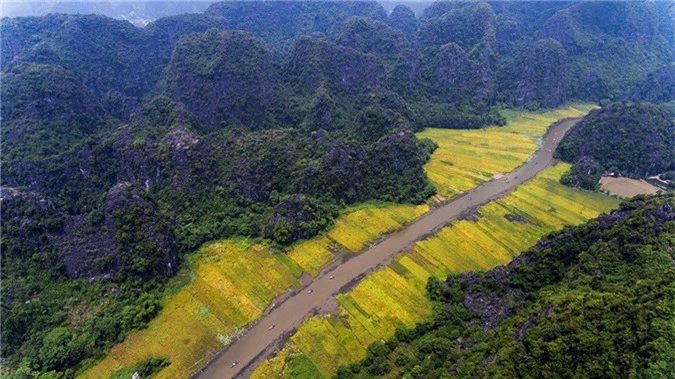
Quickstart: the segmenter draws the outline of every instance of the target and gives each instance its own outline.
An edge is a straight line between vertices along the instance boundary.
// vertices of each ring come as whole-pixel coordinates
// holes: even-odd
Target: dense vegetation
[[[428,296],[435,302],[434,318],[411,329],[399,329],[391,340],[370,345],[366,359],[358,364],[340,369],[337,378],[398,377],[410,376],[415,378],[462,377],[633,377],[667,378],[675,371],[675,332],[671,326],[675,316],[673,293],[675,289],[675,271],[673,249],[675,241],[675,198],[672,194],[649,198],[639,197],[622,204],[620,209],[580,226],[570,228],[546,237],[511,263],[480,274],[463,274],[440,281],[432,276],[427,285]]]
[[[44,157],[54,155],[69,149],[86,137],[116,124],[116,120],[106,116],[99,102],[92,102],[93,94],[70,73],[60,66],[33,64],[22,64],[13,67],[1,74],[3,89],[0,94],[3,122],[2,134],[4,162],[19,160],[26,157]]]
[[[616,103],[592,112],[570,130],[562,140],[556,152],[557,156],[566,161],[575,163],[571,171],[563,177],[564,184],[589,189],[595,189],[603,172],[608,172],[618,175],[641,177],[662,174],[675,169],[675,124],[670,114],[661,107],[646,103]]]
[[[421,168],[435,147],[430,141],[416,139],[412,133],[424,127],[472,128],[505,123],[498,108],[556,106],[569,99],[595,100],[645,97],[662,103],[673,100],[667,79],[671,76],[672,24],[661,3],[537,4],[435,3],[418,19],[403,5],[388,16],[379,3],[367,2],[237,2],[212,4],[204,13],[165,17],[140,28],[102,16],[51,14],[44,17],[2,18],[1,92],[2,112],[2,364],[17,374],[72,376],[133,329],[141,327],[159,310],[158,293],[183,261],[184,255],[210,240],[237,235],[268,238],[281,246],[322,232],[346,205],[371,200],[420,203],[435,192]],[[598,19],[611,12],[613,21],[598,29]]]

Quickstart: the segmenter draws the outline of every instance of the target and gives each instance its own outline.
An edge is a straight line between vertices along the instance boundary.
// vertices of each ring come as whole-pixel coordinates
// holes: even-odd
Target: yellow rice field
[[[317,237],[310,240],[301,241],[292,246],[288,253],[289,258],[314,277],[335,258],[334,254],[330,251],[338,251],[345,248],[352,253],[359,253],[367,244],[376,240],[384,234],[396,230],[425,213],[429,211],[429,206],[425,204],[416,206],[376,202],[370,202],[349,208],[336,221],[334,227],[324,236]]]
[[[411,282],[402,277],[389,266],[375,272],[351,291],[338,297],[339,311],[337,316],[329,315],[313,317],[307,320],[291,338],[292,343],[303,352],[311,352],[308,356],[315,365],[325,374],[331,374],[337,365],[353,362],[363,357],[367,346],[383,336],[391,335],[396,327],[412,327],[428,313],[428,304],[422,292]]]
[[[429,210],[429,205],[424,205],[414,206],[399,204],[377,203],[368,203],[364,206],[359,206],[348,209],[346,214],[337,220],[334,227],[327,233],[330,238],[354,253],[361,251],[368,243],[374,241],[384,234],[398,229],[403,225],[415,219],[425,213]]]
[[[442,277],[456,273],[489,269],[498,265],[507,263],[523,250],[533,245],[541,237],[566,225],[579,224],[617,206],[618,200],[599,193],[574,190],[559,183],[560,176],[570,167],[566,164],[559,164],[544,171],[502,199],[494,201],[480,208],[472,219],[456,221],[433,236],[417,243],[411,250],[398,256],[390,265],[371,274],[349,292],[339,296],[338,314],[317,316],[307,319],[292,337],[289,345],[301,352],[319,368],[324,376],[331,376],[339,365],[354,362],[364,357],[367,346],[372,342],[390,337],[398,326],[412,326],[431,313],[431,305],[424,295],[425,284],[431,275]],[[258,367],[254,377],[284,377],[283,356],[277,356],[274,365],[267,363]]]
[[[321,269],[333,261],[335,257],[331,250],[338,248],[327,236],[321,236],[308,240],[303,240],[293,245],[287,253],[288,257],[306,272],[313,276],[317,276]]]
[[[417,134],[418,138],[429,138],[437,143],[438,147],[425,167],[429,179],[435,184],[440,195],[447,198],[468,190],[489,179],[496,173],[507,173],[521,165],[536,149],[539,138],[545,133],[549,125],[560,119],[583,116],[596,106],[587,104],[575,104],[565,108],[539,113],[504,111],[507,121],[507,126],[473,130],[427,129]]]

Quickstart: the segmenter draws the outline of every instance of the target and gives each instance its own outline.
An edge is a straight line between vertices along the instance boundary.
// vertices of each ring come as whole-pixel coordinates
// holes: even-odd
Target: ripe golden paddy
[[[330,238],[346,248],[353,253],[359,253],[367,244],[379,238],[384,234],[395,230],[425,213],[429,210],[428,205],[423,205],[415,206],[400,204],[374,203],[366,203],[366,205],[349,209],[345,215],[337,219],[334,226],[327,234]]]
[[[81,377],[88,378],[108,378],[114,371],[131,366],[143,359],[150,357],[165,356],[171,360],[171,364],[156,376],[160,378],[188,377],[198,369],[200,364],[220,350],[230,335],[259,317],[273,299],[288,288],[300,286],[299,277],[303,271],[284,254],[270,254],[265,245],[254,243],[243,238],[227,240],[205,246],[199,252],[189,283],[167,298],[158,316],[150,322],[148,328],[131,333],[123,342],[113,347],[105,358]]]

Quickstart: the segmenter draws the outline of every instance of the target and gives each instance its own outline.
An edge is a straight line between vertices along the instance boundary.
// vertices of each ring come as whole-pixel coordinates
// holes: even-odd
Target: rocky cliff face
[[[494,84],[497,59],[497,17],[492,8],[485,3],[466,3],[440,2],[425,11],[418,33],[418,40],[421,46],[427,47],[426,53],[432,55],[431,59],[442,60],[442,55],[448,53],[447,49],[442,48],[434,52],[433,47],[447,46],[452,43],[460,47],[473,62],[472,73],[464,82],[471,82],[468,86],[481,88],[476,94],[472,101],[481,105],[493,103],[494,99],[495,84]],[[466,94],[460,91],[466,90],[467,84],[459,91],[461,97]],[[463,62],[461,70],[466,69],[467,63]],[[458,55],[455,48],[453,55]],[[441,55],[434,57],[437,53]]]
[[[479,2],[465,3],[447,2],[436,8],[427,8],[419,30],[419,40],[421,44],[426,46],[435,45],[442,45],[453,42],[459,45],[473,57],[479,55],[479,51],[485,48],[490,48],[485,44],[492,44],[496,31],[497,19],[495,13],[488,4]]]
[[[389,27],[385,23],[376,21],[361,17],[353,17],[346,20],[339,35],[337,37],[337,43],[343,46],[350,47],[365,53],[369,53],[380,56],[384,58],[392,59],[401,54],[402,50],[408,47],[408,43],[402,31]]]
[[[470,101],[475,98],[477,87],[477,78],[478,64],[471,60],[464,50],[455,43],[448,43],[438,48],[436,48],[428,54],[427,59],[423,59],[420,70],[421,77],[421,81],[427,84],[430,92],[435,96],[451,103],[459,103],[465,101]]]
[[[176,272],[177,260],[174,237],[166,222],[158,215],[157,208],[152,202],[144,198],[142,189],[129,183],[119,183],[110,189],[103,204],[102,209],[106,228],[112,231],[119,250],[117,258],[119,262],[121,275],[130,275],[150,277],[160,274],[171,276]]]
[[[569,9],[565,9],[558,12],[546,21],[546,22],[536,33],[537,38],[542,39],[550,38],[556,40],[564,46],[574,51],[587,43],[584,39],[583,33],[579,29],[578,25]]]
[[[35,253],[50,256],[56,264],[55,269],[62,268],[65,275],[71,278],[89,278],[100,275],[110,278],[114,275],[173,275],[177,266],[176,253],[171,232],[158,220],[156,207],[142,196],[141,190],[128,183],[119,183],[108,191],[102,209],[79,215],[67,215],[57,209],[53,201],[32,192],[25,192],[9,187],[2,187],[3,222],[9,226],[6,230],[16,242],[20,240],[26,250],[31,245]]]
[[[52,200],[36,193],[4,185],[0,189],[0,203],[2,207],[1,218],[3,229],[3,265],[11,261],[20,261],[34,258],[42,263],[55,265],[54,269],[58,271],[63,267],[55,255],[52,247],[45,243],[47,234],[60,232],[63,227],[63,216]],[[37,253],[35,257],[27,256],[28,252]]]
[[[277,96],[277,76],[272,63],[272,57],[259,40],[250,33],[222,31],[212,29],[202,34],[192,34],[181,39],[177,45],[166,73],[166,91],[174,100],[185,105],[188,110],[195,114],[206,130],[227,125],[254,129],[263,127],[268,121],[268,111]]]
[[[566,102],[568,95],[569,62],[565,50],[558,41],[551,39],[538,41],[530,47],[524,58],[522,75],[516,90],[516,100],[518,105],[524,105],[534,102],[543,107],[555,107]]]
[[[303,37],[298,40],[291,53],[286,65],[286,72],[295,79],[303,91],[314,92],[322,85],[334,93],[361,93],[381,87],[385,81],[385,74],[384,67],[374,56],[365,54],[354,49],[337,45],[322,39],[310,37]]]

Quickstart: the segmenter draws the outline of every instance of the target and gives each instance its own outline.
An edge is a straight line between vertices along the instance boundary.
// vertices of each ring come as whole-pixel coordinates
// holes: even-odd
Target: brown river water
[[[297,328],[304,319],[322,309],[330,308],[334,305],[336,295],[352,287],[366,275],[376,269],[390,263],[395,255],[410,248],[414,243],[432,234],[459,216],[474,209],[478,206],[503,196],[515,187],[531,178],[554,162],[553,153],[562,137],[580,118],[561,120],[551,125],[543,138],[542,145],[528,161],[515,170],[501,178],[484,183],[473,189],[452,199],[445,204],[428,212],[401,229],[388,235],[379,242],[349,259],[334,266],[309,282],[304,288],[280,303],[249,327],[245,334],[225,348],[208,363],[195,377],[200,379],[248,377],[259,363],[268,358]]]

